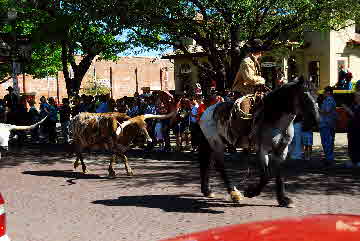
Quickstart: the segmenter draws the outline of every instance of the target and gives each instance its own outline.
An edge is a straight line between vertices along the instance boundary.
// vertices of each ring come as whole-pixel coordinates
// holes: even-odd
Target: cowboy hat
[[[263,43],[263,41],[259,39],[254,39],[252,40],[251,40],[246,44],[250,51],[251,52],[261,52],[270,50],[269,46]]]

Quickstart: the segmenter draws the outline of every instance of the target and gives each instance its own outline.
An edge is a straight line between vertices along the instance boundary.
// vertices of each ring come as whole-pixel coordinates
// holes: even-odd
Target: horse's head
[[[292,92],[295,98],[293,103],[294,105],[295,114],[300,115],[302,115],[304,121],[313,126],[317,126],[319,122],[320,118],[319,109],[314,97],[312,95],[308,89],[304,88],[304,80],[301,78],[295,82],[293,87],[292,88]]]
[[[302,77],[297,79],[282,86],[282,87],[271,92],[264,98],[264,108],[265,118],[268,123],[273,123],[279,120],[282,115],[287,114],[291,114],[302,115],[305,121],[310,121],[308,122],[315,126],[319,121],[319,113],[317,105],[314,98],[306,88],[304,88],[304,81]]]

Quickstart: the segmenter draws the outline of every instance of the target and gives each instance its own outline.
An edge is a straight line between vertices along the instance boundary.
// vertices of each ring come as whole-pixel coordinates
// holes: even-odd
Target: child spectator
[[[289,153],[290,159],[297,161],[301,160],[303,159],[302,154],[303,149],[302,144],[302,123],[303,119],[302,116],[298,115],[297,115],[294,121],[293,127],[294,129],[294,135],[291,143],[289,147]]]
[[[69,132],[69,128],[71,112],[70,103],[68,98],[63,98],[62,101],[62,106],[60,109],[60,120],[63,138],[65,144],[68,144],[70,139]]]
[[[304,147],[304,160],[306,161],[310,161],[312,157],[313,136],[313,127],[311,123],[309,121],[303,120],[302,125],[302,143]]]

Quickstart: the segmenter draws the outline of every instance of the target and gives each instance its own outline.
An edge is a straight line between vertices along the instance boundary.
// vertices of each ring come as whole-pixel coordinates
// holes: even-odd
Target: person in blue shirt
[[[109,112],[109,105],[107,97],[104,95],[103,94],[100,98],[100,104],[96,110],[96,113],[105,113]]]
[[[336,110],[336,103],[333,96],[333,88],[329,86],[324,89],[324,99],[319,109],[320,115],[319,132],[320,130],[321,141],[325,156],[325,160],[324,161],[326,165],[330,165],[334,164],[334,147],[335,133],[336,123],[338,116]]]
[[[49,138],[49,142],[53,144],[56,144],[57,135],[56,128],[56,124],[58,120],[58,109],[56,105],[55,101],[53,97],[51,97],[48,99],[49,105],[48,116],[47,125],[48,123]]]

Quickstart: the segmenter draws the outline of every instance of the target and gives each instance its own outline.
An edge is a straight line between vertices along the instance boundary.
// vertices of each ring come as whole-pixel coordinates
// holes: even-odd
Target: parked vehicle
[[[0,192],[0,241],[10,241],[10,240],[6,233],[6,219],[5,206],[5,202]]]

